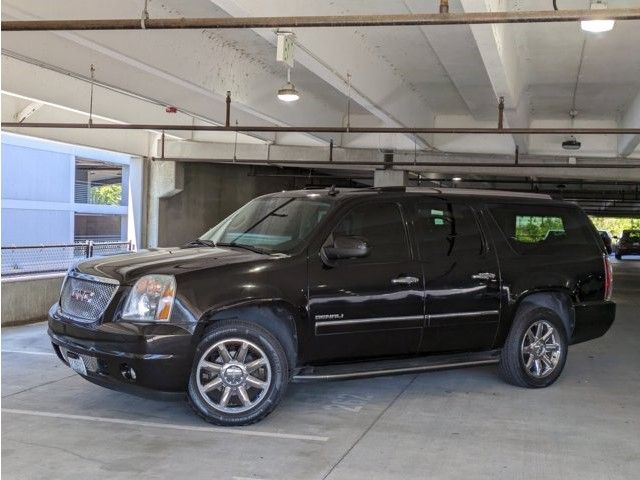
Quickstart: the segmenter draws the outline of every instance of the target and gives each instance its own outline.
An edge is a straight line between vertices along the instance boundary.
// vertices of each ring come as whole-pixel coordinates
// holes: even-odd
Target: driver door
[[[335,235],[363,237],[369,245],[370,253],[367,257],[336,260],[332,266],[327,266],[318,255],[311,255],[309,261],[309,312],[314,332],[312,351],[313,360],[338,360],[412,354],[417,352],[424,323],[424,290],[421,266],[413,257],[407,233],[407,226],[401,204],[396,202],[369,202],[354,207],[340,218],[326,241],[330,242]]]

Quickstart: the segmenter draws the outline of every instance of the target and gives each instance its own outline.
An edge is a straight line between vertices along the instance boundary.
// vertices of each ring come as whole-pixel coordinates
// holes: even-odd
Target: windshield
[[[307,238],[324,217],[331,206],[330,202],[310,197],[269,197],[255,199],[241,208],[203,235],[199,240],[205,242],[212,242],[217,245],[227,245],[245,247],[270,253],[286,253],[297,249]]]

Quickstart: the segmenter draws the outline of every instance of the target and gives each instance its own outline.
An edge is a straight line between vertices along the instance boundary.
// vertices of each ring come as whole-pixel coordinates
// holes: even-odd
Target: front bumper
[[[153,392],[170,394],[184,392],[187,386],[195,349],[193,329],[191,325],[152,324],[138,324],[130,322],[110,322],[94,324],[83,324],[66,317],[60,313],[58,305],[54,305],[49,312],[49,333],[55,352],[64,363],[68,363],[65,355],[66,351],[92,359],[85,379],[109,388],[141,394],[148,394]],[[135,373],[134,378],[129,374],[132,368]]]
[[[603,336],[610,328],[615,318],[616,308],[616,304],[612,301],[605,301],[601,302],[587,302],[575,305],[575,324],[571,344],[579,343]]]

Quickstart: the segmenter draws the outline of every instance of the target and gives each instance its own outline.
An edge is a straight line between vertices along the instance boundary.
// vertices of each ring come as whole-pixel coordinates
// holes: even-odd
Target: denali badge
[[[70,297],[75,300],[83,302],[90,303],[92,299],[95,294],[95,292],[87,290],[79,289],[75,289],[77,290],[72,290]]]
[[[321,315],[315,315],[315,320],[335,320],[342,319],[344,318],[344,314],[323,314]]]

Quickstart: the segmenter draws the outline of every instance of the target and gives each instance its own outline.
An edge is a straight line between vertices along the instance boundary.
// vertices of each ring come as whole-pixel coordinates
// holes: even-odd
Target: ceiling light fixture
[[[287,84],[282,88],[278,90],[277,95],[278,99],[285,102],[294,102],[299,100],[300,96],[299,92],[295,88],[295,86],[291,83],[290,78],[290,68],[287,68]]]
[[[613,29],[615,22],[614,20],[606,19],[600,19],[596,20],[585,20],[581,21],[581,29],[588,32],[595,33],[600,33],[609,31]],[[607,4],[600,0],[596,0],[591,3],[591,10],[607,10]]]
[[[452,181],[457,182],[462,181],[462,178],[460,177],[454,177],[453,176]]]

